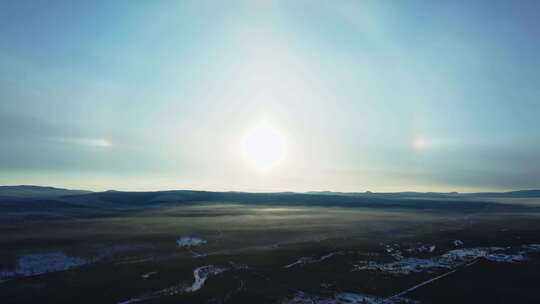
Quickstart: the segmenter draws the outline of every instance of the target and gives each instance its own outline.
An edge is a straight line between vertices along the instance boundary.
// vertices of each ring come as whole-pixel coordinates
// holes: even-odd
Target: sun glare
[[[244,157],[258,169],[266,172],[280,162],[285,156],[285,144],[283,136],[274,128],[268,124],[261,124],[249,132],[245,137],[242,143]]]

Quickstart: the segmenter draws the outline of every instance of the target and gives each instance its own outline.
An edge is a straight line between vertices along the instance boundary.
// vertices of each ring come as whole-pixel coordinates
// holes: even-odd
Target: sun
[[[285,156],[285,141],[283,136],[279,132],[279,131],[267,123],[263,123],[251,130],[244,138],[242,142],[242,148],[245,159],[252,164],[259,170],[264,171],[268,171],[279,163]]]

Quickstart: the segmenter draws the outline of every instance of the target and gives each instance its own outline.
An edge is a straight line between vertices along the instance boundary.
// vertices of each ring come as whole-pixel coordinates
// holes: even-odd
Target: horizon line
[[[307,194],[337,193],[348,194],[367,194],[371,193],[374,194],[411,193],[422,193],[427,194],[431,193],[448,194],[467,194],[490,193],[507,193],[529,191],[540,191],[538,188],[531,188],[527,189],[523,188],[504,191],[488,191],[470,192],[448,191],[388,191],[382,192],[366,190],[364,191],[343,191],[321,190],[297,191],[251,191],[229,190],[215,190],[193,189],[180,189],[142,190],[119,190],[115,189],[99,190],[78,189],[70,188],[66,188],[58,186],[52,186],[29,184],[18,184],[14,185],[0,185],[0,187],[24,187],[47,188],[62,190],[81,191],[85,191],[93,193],[112,192],[158,192],[181,191],[208,192],[213,192],[217,193],[221,192],[226,193],[226,192],[270,194],[275,193],[275,194],[284,193]]]

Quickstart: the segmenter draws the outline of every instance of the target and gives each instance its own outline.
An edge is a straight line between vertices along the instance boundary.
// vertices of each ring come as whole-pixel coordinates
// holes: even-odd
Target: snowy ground
[[[75,256],[70,256],[61,251],[52,252],[35,254],[26,254],[18,258],[16,268],[12,270],[4,270],[0,271],[0,279],[8,279],[18,277],[32,276],[50,272],[63,271],[93,262],[93,260]]]
[[[504,248],[496,247],[463,248],[449,251],[441,255],[430,258],[403,257],[400,252],[393,251],[389,254],[396,260],[388,263],[382,263],[371,261],[361,261],[353,267],[353,271],[376,271],[394,275],[404,275],[415,272],[432,272],[443,269],[454,269],[472,262],[479,259],[484,259],[494,262],[513,263],[527,260],[527,254],[540,251],[540,245],[536,244],[524,245],[516,248],[506,247]]]

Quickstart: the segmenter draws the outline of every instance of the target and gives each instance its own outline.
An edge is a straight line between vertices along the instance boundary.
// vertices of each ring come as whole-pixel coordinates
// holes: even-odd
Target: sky
[[[534,0],[420,1],[280,1],[276,0],[214,1],[7,1],[0,1],[0,185],[31,184],[97,190],[137,190],[192,189],[248,191],[502,191],[516,189],[540,188],[540,2]],[[266,161],[271,164],[262,169],[257,165]]]

